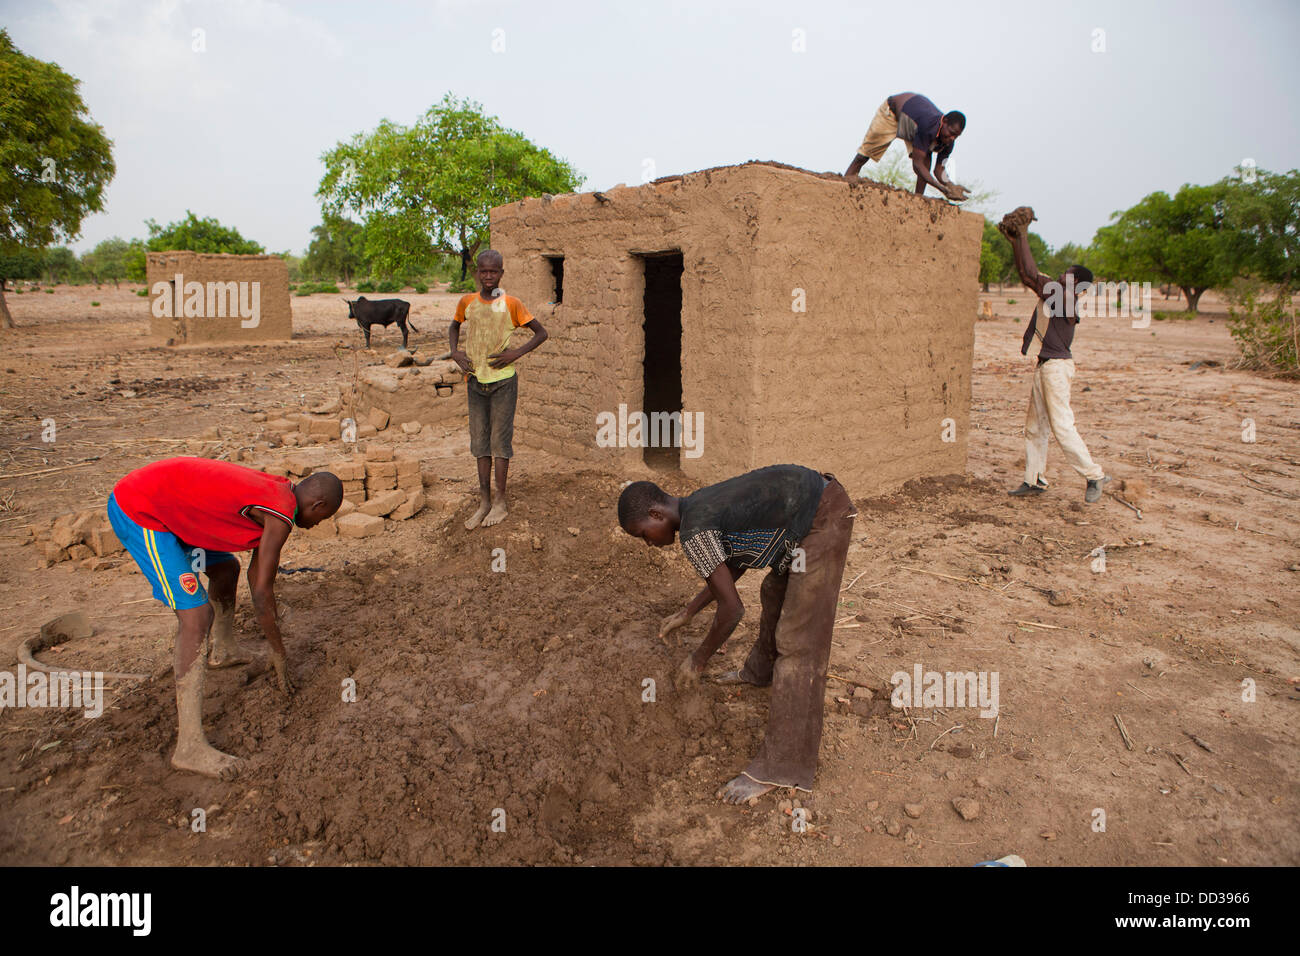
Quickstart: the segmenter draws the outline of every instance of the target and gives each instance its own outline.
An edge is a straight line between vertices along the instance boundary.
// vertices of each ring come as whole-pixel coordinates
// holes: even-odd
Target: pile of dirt
[[[26,863],[170,860],[221,863],[301,862],[401,864],[628,861],[631,817],[665,779],[680,774],[706,738],[752,747],[762,730],[761,713],[731,716],[716,696],[693,690],[679,698],[670,681],[679,653],[655,639],[656,623],[679,604],[684,580],[673,568],[675,552],[651,550],[616,529],[617,482],[593,474],[556,491],[520,481],[508,523],[468,534],[458,514],[424,531],[425,548],[389,563],[352,563],[339,570],[282,579],[280,595],[294,610],[288,644],[300,693],[286,702],[263,665],[209,673],[206,726],[213,745],[250,759],[244,773],[230,784],[174,773],[167,764],[175,733],[174,683],[169,674],[145,684],[96,721],[63,720],[62,745],[33,753],[18,772],[15,813],[30,829],[0,828],[0,857]],[[207,810],[207,839],[191,832],[192,807]],[[631,861],[663,862],[663,851],[646,845]],[[249,612],[239,622],[246,641],[257,633]],[[344,701],[349,680],[355,682],[355,702]],[[646,701],[647,678],[654,681],[654,702]],[[52,790],[60,794],[57,808],[47,808]],[[74,825],[41,825],[48,816]]]

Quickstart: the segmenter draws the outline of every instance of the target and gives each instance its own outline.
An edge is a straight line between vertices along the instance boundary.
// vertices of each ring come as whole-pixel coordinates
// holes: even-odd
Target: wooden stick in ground
[[[954,726],[945,731],[936,737],[928,749],[933,750],[938,741],[944,736],[954,731],[954,730],[963,728],[961,724],[954,724]]]
[[[4,474],[0,476],[0,480],[24,477],[29,477],[59,472],[82,466],[100,460],[98,455],[75,463],[52,468],[20,473]]]
[[[1142,513],[1140,509],[1116,493],[1108,491],[1107,494],[1125,506],[1134,511],[1140,520],[1142,517]]]
[[[1132,751],[1136,749],[1133,741],[1128,732],[1120,715],[1115,713],[1114,720],[1128,750]]]

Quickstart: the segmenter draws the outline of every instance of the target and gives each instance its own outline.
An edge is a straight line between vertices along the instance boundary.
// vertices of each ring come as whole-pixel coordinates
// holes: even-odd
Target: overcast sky
[[[575,165],[589,190],[640,182],[649,158],[656,177],[757,158],[841,173],[853,156],[876,107],[889,94],[912,89],[969,116],[949,169],[956,181],[976,180],[997,192],[996,212],[1031,203],[1048,243],[1087,242],[1110,215],[1153,191],[1218,180],[1246,158],[1271,171],[1300,167],[1300,2],[1095,1],[1085,2],[722,2],[602,2],[479,0],[276,2],[269,0],[0,0],[0,21],[23,53],[56,63],[77,78],[91,114],[113,141],[117,170],[103,212],[85,220],[79,252],[108,236],[145,236],[144,219],[172,222],[189,210],[231,224],[272,251],[303,251],[321,214],[314,194],[322,173],[321,152],[386,118],[409,125],[448,92],[479,101],[488,113]],[[206,52],[194,52],[194,30],[202,30]]]

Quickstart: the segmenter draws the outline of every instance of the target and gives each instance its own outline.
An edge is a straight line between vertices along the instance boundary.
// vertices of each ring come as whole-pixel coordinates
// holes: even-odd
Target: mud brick
[[[376,436],[378,431],[372,424],[359,424],[357,430],[357,436],[358,440],[372,438]]]
[[[71,560],[82,560],[94,556],[91,548],[83,544],[77,544],[68,549],[68,558]]]
[[[397,467],[395,462],[389,461],[367,461],[365,464],[365,473],[367,479],[376,478],[395,478],[397,475]]]
[[[119,566],[120,562],[104,557],[92,557],[83,560],[80,565],[82,569],[94,571],[108,570],[113,569]]]
[[[372,478],[368,478],[366,484],[368,497],[374,497],[386,491],[394,490],[397,486],[397,481],[396,476],[381,477],[377,476]]]
[[[424,508],[425,500],[422,491],[417,490],[408,494],[402,504],[390,513],[389,517],[395,520],[405,520],[420,512]]]
[[[285,467],[291,475],[301,477],[309,475],[313,472],[314,464],[304,455],[295,455],[285,460]]]
[[[404,434],[409,435],[414,435],[419,433],[422,427],[420,422],[416,421],[408,421],[401,424],[401,429]]]
[[[314,538],[331,538],[337,536],[338,530],[335,518],[331,517],[320,522],[312,528],[305,531],[307,535]]]
[[[364,538],[382,532],[384,527],[384,518],[355,512],[337,520],[339,534],[344,537]]]
[[[397,487],[408,492],[423,489],[423,482],[419,474],[409,476],[399,476],[397,479]]]
[[[349,492],[356,491],[364,492],[365,488],[365,481],[362,479],[349,479],[341,481],[345,494]]]
[[[265,473],[280,477],[289,477],[289,473],[286,467],[280,466],[266,466],[264,469]]]
[[[336,514],[336,517],[342,517],[356,510],[357,504],[345,496]]]
[[[385,429],[389,424],[390,416],[388,412],[380,408],[374,407],[370,411],[367,417],[369,424],[374,427],[377,431]]]
[[[297,429],[297,423],[284,418],[276,418],[278,419],[268,420],[265,424],[265,430],[269,432],[274,432],[281,433]]]
[[[356,480],[363,480],[365,475],[363,462],[341,461],[329,466],[329,470],[344,482]]]
[[[392,462],[394,459],[394,450],[391,445],[376,443],[372,443],[367,446],[365,453],[365,458],[367,462]]]
[[[358,507],[359,512],[366,515],[383,516],[387,515],[404,503],[406,499],[406,493],[398,490],[389,490],[381,493],[369,499]]]
[[[97,529],[88,534],[87,541],[94,554],[101,557],[123,551],[124,549],[114,532],[110,529]]]
[[[419,475],[420,471],[420,460],[416,458],[404,458],[395,460],[396,469],[396,473],[399,478],[412,475]]]
[[[47,561],[47,566],[67,559],[68,555],[67,549],[57,544],[52,540],[37,543],[38,550]]]
[[[307,434],[331,439],[338,439],[341,435],[341,429],[339,420],[334,418],[326,419],[312,419],[307,425]]]

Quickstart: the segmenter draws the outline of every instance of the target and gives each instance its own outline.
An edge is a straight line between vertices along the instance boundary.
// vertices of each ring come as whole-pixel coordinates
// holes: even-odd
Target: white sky
[[[1028,203],[1039,213],[1036,227],[1050,244],[1086,243],[1110,215],[1152,191],[1218,180],[1246,157],[1273,171],[1300,167],[1300,60],[1293,45],[1300,36],[1300,3],[1290,0],[1225,3],[1091,0],[1087,2],[903,3],[708,0],[619,2],[473,0],[282,2],[267,0],[0,0],[0,20],[23,53],[56,63],[82,81],[82,96],[113,142],[118,170],[103,212],[85,220],[79,252],[108,236],[144,237],[146,218],[170,223],[189,209],[237,228],[272,251],[303,251],[321,214],[314,193],[323,171],[321,152],[384,118],[409,124],[447,92],[479,101],[488,113],[576,165],[590,190],[640,182],[648,158],[657,176],[760,158],[842,173],[881,99],[911,89],[970,119],[949,167],[955,180],[976,180],[997,191],[997,212]],[[791,51],[795,29],[806,31],[806,53]],[[205,30],[206,53],[192,51],[194,29]],[[1092,52],[1097,28],[1104,30],[1105,53]],[[506,50],[491,52],[496,30]]]

